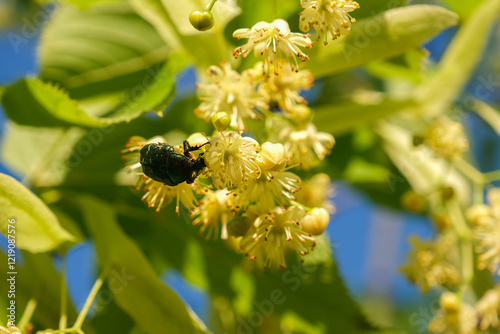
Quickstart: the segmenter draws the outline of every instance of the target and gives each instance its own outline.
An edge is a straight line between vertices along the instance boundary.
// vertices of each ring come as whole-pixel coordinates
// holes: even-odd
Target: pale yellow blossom
[[[288,24],[285,20],[277,19],[270,23],[262,21],[257,23],[251,28],[237,29],[232,36],[239,39],[243,38],[248,39],[247,43],[235,49],[233,53],[236,59],[239,55],[246,57],[253,49],[255,56],[262,55],[264,58],[264,65],[263,69],[265,73],[273,72],[278,74],[285,64],[290,60],[289,64],[296,72],[299,68],[299,63],[310,59],[300,48],[310,48],[313,44],[307,35],[291,32]]]
[[[329,32],[333,41],[342,35],[346,35],[350,33],[351,23],[357,21],[348,14],[358,8],[359,8],[359,4],[355,1],[351,0],[301,0],[300,8],[301,7],[305,9],[300,13],[300,29],[304,32],[306,32],[313,28],[317,31],[317,41],[323,36],[325,46],[327,43]]]

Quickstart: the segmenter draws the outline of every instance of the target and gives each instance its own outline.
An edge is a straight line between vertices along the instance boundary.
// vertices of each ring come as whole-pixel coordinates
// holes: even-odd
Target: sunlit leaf
[[[59,7],[54,14],[48,25],[43,31],[39,52],[40,74],[42,79],[57,82],[70,92],[72,98],[79,98],[119,91],[131,91],[134,87],[144,85],[143,79],[154,74],[154,66],[165,61],[173,49],[167,46],[152,26],[135,13],[125,1],[92,7],[86,10],[80,10],[74,6],[64,5]]]
[[[357,0],[360,6],[361,7],[350,14],[357,19],[363,18],[376,15],[388,10],[398,7],[405,6],[408,2],[408,0],[398,0],[394,1],[380,0]]]
[[[0,173],[0,206],[3,208],[0,214],[0,231],[14,240],[16,247],[34,252],[43,252],[53,250],[65,243],[70,243],[76,240],[72,235],[62,228],[57,218],[54,214],[41,200],[22,184],[10,176]]]
[[[449,7],[454,11],[458,13],[461,17],[468,18],[475,10],[484,0],[444,0]]]
[[[99,260],[103,268],[110,271],[107,277],[108,284],[116,286],[112,290],[116,303],[134,319],[146,333],[160,333],[166,329],[173,333],[206,333],[204,325],[170,288],[165,285],[154,271],[147,259],[134,242],[127,236],[123,232],[117,223],[115,213],[104,203],[94,198],[82,196],[78,198],[86,223],[95,243]]]
[[[499,136],[500,134],[500,111],[495,109],[491,106],[481,101],[478,100],[474,102],[473,108],[475,112],[483,118],[491,127]]]
[[[308,67],[315,75],[327,75],[366,64],[372,61],[394,57],[419,46],[445,29],[457,24],[458,16],[454,13],[442,7],[429,5],[416,5],[392,9],[371,18],[362,19],[352,25],[351,33],[347,36],[330,43],[326,46],[318,45],[314,47],[310,57],[315,60],[309,62]]]
[[[363,125],[394,113],[396,113],[415,104],[413,101],[409,100],[400,101],[396,100],[384,99],[380,101],[380,97],[372,97],[379,102],[374,104],[368,103],[363,104],[359,103],[352,103],[344,104],[338,103],[331,105],[321,105],[314,108],[314,122],[317,126],[319,130],[329,132],[333,134],[341,134]]]
[[[2,104],[9,118],[19,124],[37,126],[61,126],[67,123],[90,127],[103,127],[110,124],[110,121],[100,119],[88,114],[73,100],[62,90],[50,84],[45,83],[35,78],[27,78],[19,81],[7,87],[2,98]]]
[[[153,111],[161,111],[174,94],[176,74],[186,65],[184,58],[179,55],[174,55],[150,81],[146,82],[142,86],[138,86],[116,110],[106,117],[96,117],[84,110],[62,90],[52,85],[33,78],[24,79],[12,85],[7,87],[2,99],[2,103],[6,112],[12,120],[19,124],[25,125],[50,127],[68,124],[99,128],[122,122],[128,122],[146,112]]]
[[[500,15],[500,0],[487,0],[479,6],[466,23],[462,26],[457,35],[453,40],[439,64],[440,68],[439,73],[420,88],[417,94],[417,98],[422,104],[422,108],[427,113],[433,113],[438,114],[443,112],[456,98],[468,81],[481,58],[492,26],[498,19]]]

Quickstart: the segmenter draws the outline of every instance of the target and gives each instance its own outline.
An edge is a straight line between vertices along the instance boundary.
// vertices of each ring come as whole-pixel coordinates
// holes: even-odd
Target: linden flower
[[[324,37],[324,44],[327,45],[328,31],[329,31],[333,41],[342,35],[349,35],[351,27],[351,22],[357,22],[348,13],[353,11],[359,8],[359,4],[355,1],[349,0],[301,0],[300,8],[301,7],[305,9],[299,14],[301,18],[299,23],[301,31],[306,32],[312,28],[316,29],[318,42],[322,34]]]
[[[319,235],[323,234],[329,224],[330,216],[327,210],[323,208],[314,208],[305,215],[301,221],[302,226],[303,230],[313,235]]]
[[[475,306],[475,308],[479,316],[480,320],[479,328],[484,331],[491,327],[492,328],[498,328],[500,323],[499,319],[500,309],[500,286],[496,285],[495,289],[488,290]]]
[[[299,95],[300,91],[310,89],[314,82],[312,73],[308,70],[293,71],[290,67],[285,67],[280,73],[271,75],[259,85],[259,91],[269,99],[276,102],[282,110],[290,113],[297,104],[307,104],[307,101]],[[263,66],[258,64],[257,67],[261,67]]]
[[[469,143],[462,124],[453,121],[446,117],[440,117],[433,122],[429,128],[426,138],[426,142],[435,153],[440,156],[449,159],[459,157],[465,152],[469,150]]]
[[[12,326],[12,322],[9,318],[8,324],[7,322],[7,327],[0,326],[0,334],[22,334],[22,332],[18,327]]]
[[[480,205],[472,207],[468,210],[468,217],[473,224],[473,226],[477,243],[475,250],[479,254],[478,259],[478,268],[481,269],[487,268],[493,273],[500,274],[500,200],[500,189],[494,188],[488,192],[487,198],[490,205],[487,207]]]
[[[262,21],[257,23],[251,28],[237,29],[232,36],[239,39],[244,38],[248,39],[247,43],[235,49],[232,53],[236,59],[240,54],[245,58],[252,49],[256,57],[259,54],[264,56],[264,73],[269,73],[269,67],[272,66],[275,73],[279,73],[285,60],[291,58],[290,66],[297,71],[299,68],[299,59],[302,63],[310,58],[301,51],[300,47],[311,48],[313,44],[307,35],[291,32],[288,24],[285,20],[277,19],[270,23]]]
[[[147,203],[149,207],[153,208],[156,207],[156,212],[159,212],[163,208],[172,202],[173,199],[176,198],[176,208],[175,212],[179,215],[179,204],[182,203],[187,209],[191,209],[195,207],[197,203],[194,193],[195,185],[190,185],[185,182],[183,182],[175,186],[169,186],[151,179],[145,175],[136,183],[136,190],[140,190],[142,188],[145,193],[142,198],[143,201]]]
[[[201,225],[200,230],[200,235],[207,233],[205,239],[209,239],[213,236],[215,240],[220,235],[223,240],[228,238],[227,224],[233,215],[230,209],[229,198],[227,190],[218,190],[216,191],[209,191],[194,209],[192,210],[191,217],[196,217],[193,221],[193,225]]]
[[[135,189],[146,191],[141,200],[147,203],[149,207],[156,207],[156,212],[159,212],[162,208],[171,203],[174,198],[176,198],[176,212],[179,213],[179,204],[182,203],[186,208],[191,209],[196,205],[197,201],[194,195],[194,189],[195,185],[190,185],[184,182],[172,187],[156,181],[143,174],[140,162],[140,151],[144,145],[157,142],[166,143],[166,140],[162,137],[157,136],[147,140],[138,136],[134,136],[129,139],[125,145],[125,149],[120,152],[123,154],[122,158],[126,163],[125,168],[139,176],[135,184]],[[179,148],[174,149],[179,151]]]
[[[301,229],[299,222],[305,213],[301,207],[293,206],[286,209],[279,207],[274,208],[270,213],[259,216],[254,223],[254,227],[250,229],[240,242],[241,249],[254,261],[257,259],[263,262],[265,268],[269,268],[275,266],[281,269],[286,268],[285,255],[288,251],[294,251],[302,255],[308,254],[315,246],[315,240],[312,236]]]
[[[307,207],[321,207],[325,209],[330,213],[335,213],[335,207],[330,200],[334,193],[334,188],[330,181],[330,177],[324,173],[320,173],[313,176],[313,177],[303,182],[301,187],[301,191],[297,193],[297,201]]]
[[[277,205],[284,205],[291,201],[296,200],[294,194],[300,190],[301,179],[292,172],[263,170],[261,176],[257,179],[250,179],[232,192],[233,199],[236,211],[246,204],[255,205],[256,209],[261,213],[268,212]]]
[[[285,171],[287,160],[285,147],[281,144],[275,144],[268,142],[261,144],[261,152],[259,153],[257,161],[261,169],[262,173],[258,179],[249,179],[232,192],[234,199],[234,205],[236,210],[247,204],[252,204],[260,214],[267,213],[277,205],[286,205],[291,200],[295,200],[294,193],[300,190],[301,179],[293,173]]]
[[[292,165],[299,164],[304,169],[308,170],[317,165],[329,154],[335,143],[334,137],[331,134],[323,132],[318,132],[315,126],[311,122],[302,130],[296,130],[292,127],[289,126],[284,128],[281,132],[279,136],[285,147]]]
[[[450,292],[444,292],[440,298],[440,304],[441,308],[434,318],[429,324],[428,328],[430,332],[434,333],[451,334],[471,334],[476,333],[477,318],[474,309],[469,305],[460,301],[456,295]]]
[[[456,265],[459,255],[458,250],[455,246],[453,237],[450,235],[442,235],[439,239],[425,242],[414,236],[409,239],[414,249],[409,253],[407,264],[400,269],[407,277],[411,281],[419,285],[423,292],[427,292],[431,289],[440,285],[449,286],[453,286],[457,284],[459,280],[459,275]]]
[[[230,190],[240,184],[247,179],[257,179],[260,175],[260,169],[256,161],[258,151],[260,150],[260,146],[254,139],[247,137],[242,137],[239,133],[232,131],[220,132],[220,138],[213,138],[211,146],[206,153],[205,160],[212,175],[212,180],[216,188],[221,189],[227,188]]]
[[[267,105],[264,100],[264,97],[256,92],[256,83],[249,71],[244,71],[241,75],[237,72],[231,69],[230,64],[226,63],[220,67],[214,66],[210,66],[207,71],[211,83],[207,84],[198,84],[199,95],[202,102],[194,112],[200,117],[209,122],[217,112],[226,112],[230,115],[231,121],[230,125],[237,130],[245,130],[244,119],[249,118],[256,119],[259,114],[256,108],[268,109]]]

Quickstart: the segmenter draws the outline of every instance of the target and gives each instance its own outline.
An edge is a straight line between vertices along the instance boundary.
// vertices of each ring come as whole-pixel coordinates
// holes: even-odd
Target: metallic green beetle
[[[151,143],[144,146],[140,152],[140,162],[142,166],[143,173],[152,179],[170,186],[175,186],[183,182],[192,183],[206,166],[206,164],[201,153],[198,158],[194,158],[191,152],[197,150],[201,147],[209,143],[209,142],[199,146],[190,146],[186,139],[183,143],[184,149],[184,154],[176,153],[173,146],[162,143]]]

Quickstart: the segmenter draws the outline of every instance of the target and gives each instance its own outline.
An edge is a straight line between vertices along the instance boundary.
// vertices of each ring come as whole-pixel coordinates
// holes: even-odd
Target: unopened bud
[[[426,202],[424,198],[412,190],[408,190],[410,191],[405,192],[402,197],[401,199],[401,203],[404,208],[410,212],[419,213],[423,212],[426,208]]]
[[[211,13],[207,11],[202,11],[196,10],[192,12],[191,12],[189,16],[189,20],[193,27],[198,30],[203,31],[205,31],[211,29],[214,25],[215,21],[212,14]]]
[[[231,122],[231,119],[229,115],[225,112],[217,112],[217,113],[213,115],[211,121],[217,131],[225,131]]]
[[[460,308],[460,302],[458,298],[454,293],[450,292],[445,292],[441,295],[440,300],[440,304],[443,309],[446,313],[452,313],[457,312]]]
[[[308,124],[311,120],[312,114],[311,110],[308,106],[301,104],[297,104],[287,113],[287,117],[293,122],[297,125],[301,125]]]
[[[249,229],[252,223],[248,217],[242,216],[235,216],[228,224],[228,231],[230,236],[236,237],[240,237],[245,235]]]
[[[446,201],[453,199],[455,196],[455,192],[454,188],[449,186],[446,186],[441,189],[441,195],[443,200]]]
[[[322,235],[328,225],[330,216],[327,210],[320,208],[314,208],[309,212],[302,218],[300,222],[301,226],[304,231],[313,235]]]
[[[444,231],[451,227],[452,226],[452,222],[448,214],[444,213],[440,213],[436,214],[432,217],[433,221],[438,228],[442,231]]]
[[[277,171],[282,170],[286,166],[287,160],[286,151],[283,145],[279,143],[275,144],[268,142],[266,142],[261,145],[261,151],[259,155],[259,164],[262,169],[266,170]]]

